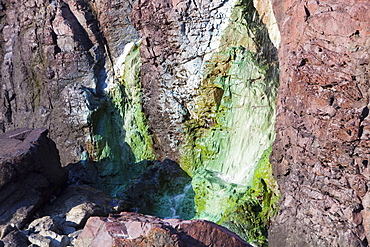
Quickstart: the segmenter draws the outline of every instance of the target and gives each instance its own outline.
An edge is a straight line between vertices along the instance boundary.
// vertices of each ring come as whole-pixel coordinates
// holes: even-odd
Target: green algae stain
[[[264,246],[267,242],[267,232],[269,219],[277,210],[278,191],[277,186],[271,174],[271,166],[268,160],[271,145],[274,140],[275,104],[278,85],[278,77],[277,50],[269,39],[267,30],[259,18],[251,0],[240,0],[235,6],[232,14],[230,23],[221,40],[220,50],[214,53],[203,69],[203,80],[200,85],[199,96],[194,99],[196,107],[191,112],[192,118],[185,123],[185,143],[180,151],[181,156],[180,163],[183,169],[193,177],[192,184],[195,194],[196,218],[201,218],[213,221],[229,228],[247,240],[259,246]]]
[[[272,169],[269,161],[269,157],[271,153],[271,148],[268,148],[263,154],[257,165],[254,175],[252,185],[235,205],[227,209],[218,223],[223,225],[236,232],[250,243],[251,243],[257,246],[268,246],[267,240],[267,236],[270,220],[278,212],[278,202],[280,198],[280,193],[276,182],[272,174]]]
[[[139,45],[134,44],[131,50],[125,58],[124,67],[121,77],[116,80],[113,86],[107,89],[107,95],[100,99],[99,106],[91,112],[90,120],[91,124],[91,140],[92,146],[90,151],[91,159],[95,162],[95,166],[99,175],[98,182],[107,193],[114,195],[119,191],[124,190],[130,180],[139,174],[146,168],[141,161],[154,159],[151,136],[148,133],[148,126],[144,115],[142,111],[141,100],[141,93],[142,89],[139,77],[139,70],[141,63],[139,52]]]

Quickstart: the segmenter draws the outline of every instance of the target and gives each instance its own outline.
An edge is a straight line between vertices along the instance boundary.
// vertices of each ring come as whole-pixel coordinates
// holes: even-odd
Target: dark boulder
[[[32,129],[23,128],[7,132],[7,133],[0,135],[0,233],[0,238],[4,237],[7,233],[16,228],[20,229],[31,220],[34,214],[44,202],[48,201],[53,193],[66,179],[66,172],[62,169],[59,158],[59,154],[55,144],[52,140],[47,137],[48,131],[46,128]]]

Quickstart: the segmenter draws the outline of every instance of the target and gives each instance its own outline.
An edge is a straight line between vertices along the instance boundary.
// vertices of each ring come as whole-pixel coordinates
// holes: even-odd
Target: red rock
[[[368,149],[369,91],[370,18],[362,18],[368,15],[370,8],[370,1],[349,1],[327,0],[320,1],[304,0],[272,0],[274,10],[282,38],[279,52],[280,78],[276,128],[277,134],[272,156],[273,169],[282,193],[279,212],[269,231],[269,242],[271,246],[367,246],[370,239],[369,200],[368,183],[370,178],[368,168],[369,153]]]
[[[170,219],[164,220],[156,217],[133,213],[124,212],[118,215],[111,215],[108,217],[90,217],[78,239],[79,246],[88,246],[92,247],[105,246],[181,246],[231,246],[235,247],[240,246],[251,246],[234,233],[223,227],[211,222],[203,220],[188,220]]]

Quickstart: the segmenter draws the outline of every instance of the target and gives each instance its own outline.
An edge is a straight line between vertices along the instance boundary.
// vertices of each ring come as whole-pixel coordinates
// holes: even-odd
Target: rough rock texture
[[[0,6],[0,55],[1,77],[0,100],[1,104],[0,125],[0,130],[4,131],[18,127],[47,127],[50,131],[50,136],[56,143],[59,150],[63,150],[61,157],[62,164],[79,161],[83,151],[92,149],[89,143],[90,120],[88,115],[105,99],[104,90],[112,83],[115,74],[114,65],[122,53],[126,44],[138,38],[128,19],[131,3],[124,0],[119,1],[99,0],[94,1],[82,0],[57,0],[53,1],[39,0],[17,0],[15,1],[1,1]]]
[[[235,223],[235,229],[240,229],[240,225],[255,229],[262,226],[252,219],[255,228],[245,221],[241,222],[238,213],[248,203],[250,190],[257,165],[265,152],[267,152],[275,137],[273,124],[275,119],[276,96],[278,80],[277,48],[273,45],[279,43],[279,34],[269,1],[238,0],[224,1],[205,1],[167,0],[153,1],[143,0],[135,2],[132,14],[132,22],[142,38],[141,53],[142,60],[141,77],[143,88],[143,107],[153,134],[155,153],[161,158],[168,157],[178,162],[182,168],[192,177],[192,188],[195,193],[194,201],[197,217],[221,223],[224,214],[234,218],[229,226]],[[248,231],[241,231],[237,233],[248,239]],[[256,210],[258,214],[263,210]]]
[[[3,238],[0,242],[0,246],[9,247],[28,247],[29,245],[27,238],[23,233],[17,230],[13,230],[15,231],[12,231]]]
[[[317,1],[303,0],[289,1],[273,0],[273,6],[280,30],[282,39],[279,54],[281,72],[276,125],[277,136],[273,149],[272,160],[274,172],[279,184],[282,194],[279,213],[270,230],[270,246],[368,246],[370,227],[369,195],[368,184],[370,178],[369,167],[369,98],[370,24],[369,20],[370,8],[370,1],[347,1],[329,0]]]
[[[54,142],[47,137],[48,130],[40,128],[35,130],[27,129],[19,129],[0,135],[0,225],[1,237],[5,236],[14,227],[19,229],[25,225],[32,217],[41,204],[49,200],[52,194],[66,179],[66,173],[61,167],[59,159],[59,155]]]
[[[182,143],[184,137],[180,130],[184,128],[183,122],[187,120],[196,106],[193,101],[199,87],[203,59],[218,48],[218,44],[223,30],[226,26],[228,21],[227,15],[231,15],[231,8],[234,2],[222,0],[212,1],[187,1],[165,0],[156,1],[144,0],[135,1],[132,14],[132,20],[135,27],[139,32],[142,39],[141,54],[142,59],[141,78],[144,90],[143,100],[143,107],[153,133],[155,151],[159,158],[167,158],[178,161],[179,157],[179,147]]]
[[[106,195],[101,191],[93,188],[87,185],[72,185],[65,188],[55,201],[50,205],[45,206],[40,213],[46,215],[50,215],[53,220],[58,224],[62,234],[67,234],[71,233],[62,231],[69,227],[82,228],[90,216],[106,216],[110,213],[113,213],[121,211],[127,208],[124,201],[112,198]]]
[[[88,221],[83,231],[79,237],[78,246],[133,246],[218,246],[251,246],[233,233],[225,228],[211,222],[200,220],[183,221],[176,219],[163,220],[152,216],[145,216],[140,214],[124,212],[118,215],[111,215],[107,218],[101,217],[91,217]]]

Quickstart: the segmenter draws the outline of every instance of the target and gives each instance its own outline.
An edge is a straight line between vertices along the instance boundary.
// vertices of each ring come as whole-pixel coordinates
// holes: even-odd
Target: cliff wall
[[[158,184],[160,193],[142,196],[149,201],[132,205],[139,211],[156,214],[162,217],[173,216],[205,218],[226,225],[257,244],[264,244],[269,219],[275,209],[278,191],[272,177],[268,157],[274,137],[275,103],[278,81],[277,47],[279,43],[279,34],[270,1],[234,0],[201,1],[149,0],[128,1],[84,0],[18,0],[1,2],[0,24],[1,106],[0,126],[3,131],[19,127],[48,127],[50,136],[57,144],[63,165],[80,161],[99,188],[115,196],[134,198],[135,193],[143,193],[136,188],[149,189],[152,182]],[[153,160],[167,158],[178,162],[183,179],[173,178]],[[168,185],[176,183],[176,191]],[[146,207],[151,201],[160,202]]]
[[[368,1],[308,1],[304,0],[290,1],[272,0],[281,35],[281,44],[279,52],[280,72],[280,84],[277,103],[276,140],[273,146],[272,160],[274,173],[282,194],[279,213],[270,230],[270,242],[272,246],[368,246],[369,235],[369,194],[368,189],[369,173],[368,169],[369,151],[369,116],[369,18],[370,5]]]

